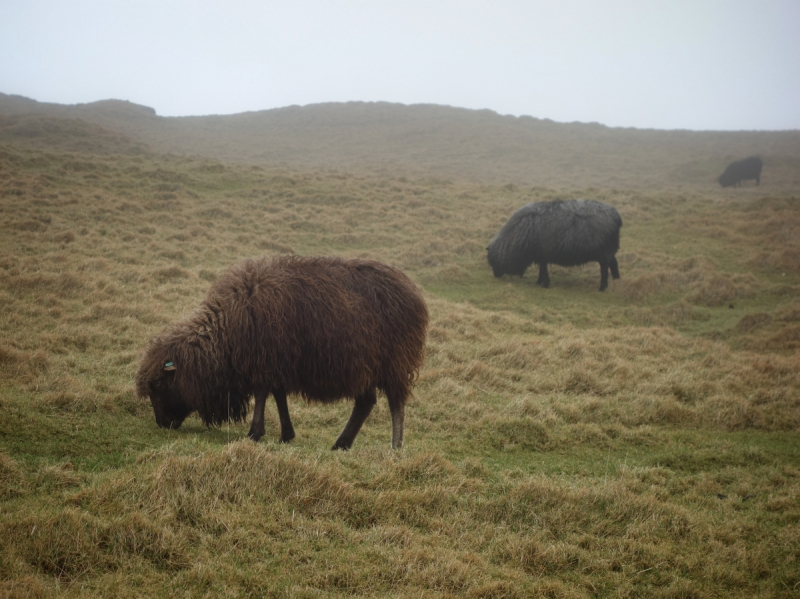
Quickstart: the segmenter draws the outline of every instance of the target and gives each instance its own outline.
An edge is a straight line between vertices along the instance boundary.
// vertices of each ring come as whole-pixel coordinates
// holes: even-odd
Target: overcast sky
[[[800,0],[268,0],[0,0],[0,92],[66,105],[114,98],[150,106],[163,116],[225,114],[334,101],[379,101],[440,104],[569,122],[577,121],[638,128],[724,130],[757,129],[800,129]]]

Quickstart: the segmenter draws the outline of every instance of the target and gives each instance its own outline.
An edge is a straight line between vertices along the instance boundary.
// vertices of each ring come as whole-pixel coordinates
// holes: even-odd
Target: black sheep
[[[602,269],[600,291],[607,289],[609,267],[614,280],[620,277],[615,255],[619,248],[619,235],[622,220],[615,208],[602,202],[577,198],[576,200],[530,203],[516,211],[488,245],[488,260],[497,278],[506,274],[521,276],[533,262],[539,265],[538,284],[546,288],[550,282],[547,267],[548,263],[564,266],[575,266],[597,261]]]
[[[757,187],[760,183],[760,177],[763,166],[762,160],[758,157],[753,156],[742,160],[730,163],[723,173],[718,177],[718,183],[723,187],[727,187],[731,186],[736,187],[740,185],[743,180],[755,179]]]

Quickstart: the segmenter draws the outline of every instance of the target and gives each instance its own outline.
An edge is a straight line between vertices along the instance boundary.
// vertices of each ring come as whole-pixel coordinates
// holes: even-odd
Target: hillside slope
[[[469,110],[444,106],[354,102],[296,106],[225,116],[159,117],[153,109],[123,101],[109,100],[72,106],[42,103],[22,97],[0,94],[0,116],[38,115],[84,120],[162,152],[193,155],[224,161],[308,169],[331,169],[387,175],[405,175],[558,188],[596,187],[642,189],[715,189],[715,179],[730,161],[757,153],[765,160],[764,185],[782,189],[800,186],[800,132],[704,132],[621,129],[596,124],[560,123],[528,117],[503,116],[488,110]]]
[[[591,125],[567,125],[431,106],[329,105],[225,117],[161,118],[147,108],[111,101],[76,107],[49,106],[6,96],[0,131],[0,597],[192,597],[330,599],[362,597],[416,598],[795,597],[800,581],[800,189],[777,186],[796,174],[796,134],[697,134],[617,130]],[[193,414],[177,430],[158,428],[150,402],[134,392],[141,351],[164,327],[192,313],[218,275],[245,256],[288,254],[376,259],[402,269],[421,287],[430,313],[425,362],[406,410],[404,449],[391,451],[389,404],[381,395],[350,452],[329,451],[353,407],[350,401],[321,405],[289,397],[297,438],[280,444],[280,421],[272,400],[265,415],[266,435],[256,444],[246,437],[251,419],[208,428]],[[624,222],[618,256],[621,277],[600,294],[598,264],[550,268],[550,288],[537,286],[535,265],[522,277],[493,277],[485,246],[519,205],[567,196],[592,197],[616,206]],[[766,163],[762,185],[722,190],[714,181],[725,154],[763,153]],[[286,342],[268,337],[242,351]]]

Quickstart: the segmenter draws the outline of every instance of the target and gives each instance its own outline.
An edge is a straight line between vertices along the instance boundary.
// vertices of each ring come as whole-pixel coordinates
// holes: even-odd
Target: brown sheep
[[[264,435],[264,411],[267,395],[274,395],[280,420],[282,443],[295,437],[287,406],[287,394],[301,394],[306,400],[327,403],[347,397],[355,398],[354,410],[332,449],[349,449],[376,402],[377,388],[386,393],[392,419],[392,448],[402,448],[405,403],[423,361],[428,315],[427,307],[416,285],[399,270],[375,261],[285,256],[274,258],[247,259],[227,271],[213,285],[197,310],[170,326],[147,344],[136,379],[137,396],[150,398],[158,426],[177,429],[189,414],[196,411],[207,426],[246,419],[251,394],[255,397],[255,408],[248,436],[256,442]]]

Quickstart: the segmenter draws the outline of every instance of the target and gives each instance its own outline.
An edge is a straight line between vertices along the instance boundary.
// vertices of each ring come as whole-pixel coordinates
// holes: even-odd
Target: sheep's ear
[[[163,370],[167,371],[173,371],[177,368],[173,361],[169,361],[164,364]]]

